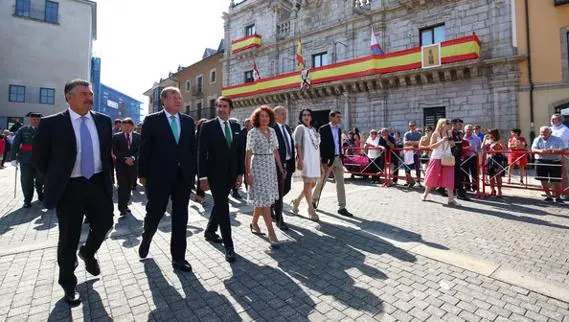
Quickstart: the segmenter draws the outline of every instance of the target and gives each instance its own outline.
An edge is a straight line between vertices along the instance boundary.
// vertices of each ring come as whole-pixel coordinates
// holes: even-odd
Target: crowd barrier
[[[540,179],[549,182],[560,182],[560,188],[552,193],[558,192],[564,195],[569,195],[569,183],[567,174],[569,162],[569,151],[564,151],[541,153],[519,150],[485,151],[477,153],[468,148],[464,150],[462,160],[458,160],[463,179],[462,183],[466,189],[470,189],[479,198],[486,198],[492,195],[491,188],[493,182],[497,184],[497,180],[508,176],[509,172],[515,167],[525,166],[525,170],[520,184],[512,184],[502,179],[501,187],[505,188],[535,191],[544,191]],[[375,148],[344,148],[344,162],[345,172],[354,175],[382,178],[384,186],[392,186],[394,181],[407,179],[407,175],[401,175],[401,171],[410,170],[412,179],[419,184],[424,181],[425,173],[429,158],[430,149],[418,148],[394,148],[388,153],[383,147]],[[541,177],[536,172],[539,167],[545,166],[534,158],[537,154],[560,156],[561,162],[557,165],[546,165],[555,168],[560,168],[555,173],[561,173],[557,176]],[[370,158],[370,152],[376,150],[380,153],[374,158]],[[410,165],[413,155],[414,164]]]

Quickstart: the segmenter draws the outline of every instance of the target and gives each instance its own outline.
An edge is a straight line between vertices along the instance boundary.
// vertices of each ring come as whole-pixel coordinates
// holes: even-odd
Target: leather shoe
[[[38,196],[38,200],[41,202],[43,202],[44,196],[43,194],[39,194]]]
[[[232,263],[236,261],[236,257],[235,253],[233,249],[227,249],[226,252],[225,258],[227,262]]]
[[[146,240],[143,236],[141,243],[139,247],[139,257],[143,259],[147,257],[149,250],[150,244],[150,240]]]
[[[98,262],[95,258],[94,256],[87,256],[85,253],[85,246],[81,246],[78,254],[80,259],[81,258],[85,263],[85,268],[87,272],[94,276],[98,276],[100,273],[100,268]]]
[[[457,194],[457,198],[461,200],[468,201],[470,201],[470,198],[465,194]]]
[[[180,260],[182,261],[174,261],[173,260],[172,265],[175,270],[178,270],[184,272],[192,272],[192,268],[188,261],[184,260]]]
[[[72,290],[67,292],[66,290],[64,297],[64,301],[70,305],[71,306],[78,306],[81,302],[80,294],[74,289]]]
[[[215,233],[211,233],[205,232],[207,233],[204,233],[205,240],[210,242],[217,243],[222,243],[222,238],[218,235]]]
[[[285,223],[281,221],[282,222],[277,223],[277,226],[280,230],[285,231],[289,229],[288,225],[285,224],[287,223]]]
[[[338,214],[342,215],[343,216],[349,217],[353,217],[353,213],[352,215],[346,208],[343,208],[338,210]]]
[[[31,208],[32,206],[30,202],[25,202],[23,206],[23,208]]]

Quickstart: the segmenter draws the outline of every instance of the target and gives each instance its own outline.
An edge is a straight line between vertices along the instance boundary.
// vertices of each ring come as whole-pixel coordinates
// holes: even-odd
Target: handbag
[[[444,155],[446,156],[442,156],[441,161],[441,165],[444,166],[455,166],[455,159],[453,155]]]

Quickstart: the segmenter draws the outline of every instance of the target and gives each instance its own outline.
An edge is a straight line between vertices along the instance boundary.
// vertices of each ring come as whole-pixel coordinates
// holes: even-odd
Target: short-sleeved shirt
[[[563,142],[567,145],[569,144],[569,128],[563,124],[558,125],[560,126],[553,126],[551,127],[552,133],[552,135],[557,137],[561,138]]]
[[[417,141],[417,142],[421,140],[422,135],[420,132],[416,131],[408,131],[404,134],[403,138],[404,146],[407,142],[412,141]],[[415,153],[419,154],[422,152],[418,151]],[[419,146],[415,146],[413,147],[417,147]]]
[[[376,136],[375,141],[371,136],[369,137],[368,137],[366,141],[366,145],[368,145],[368,144],[374,147],[378,147],[380,146],[379,142],[380,140],[380,136]],[[374,159],[380,156],[381,155],[381,151],[379,149],[375,149],[371,148],[373,149],[368,149],[368,150],[367,154],[369,158]]]
[[[558,137],[552,135],[546,140],[541,136],[534,139],[534,141],[532,145],[532,149],[555,149],[559,150],[567,148],[567,145]],[[561,157],[560,155],[546,154],[535,154],[535,158],[539,160],[560,161]]]
[[[465,136],[463,142],[464,144],[464,140],[468,142],[468,144],[469,145],[465,146],[470,148],[470,151],[467,152],[465,151],[466,156],[470,157],[480,152],[481,148],[481,142],[477,135],[473,135],[469,137]]]

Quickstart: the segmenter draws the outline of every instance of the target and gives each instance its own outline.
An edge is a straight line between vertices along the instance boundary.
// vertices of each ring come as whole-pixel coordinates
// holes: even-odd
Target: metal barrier
[[[353,175],[364,176],[369,176],[383,178],[387,183],[386,168],[387,160],[385,156],[385,149],[382,147],[364,149],[360,147],[348,147],[343,149],[343,164],[345,169],[345,173],[349,173]],[[377,151],[380,153],[375,157],[370,158],[370,151]],[[367,149],[367,154],[365,153]]]
[[[509,170],[521,161],[527,158],[525,177],[522,183],[517,185],[501,182],[500,188],[518,189],[534,191],[543,191],[543,185],[531,184],[529,178],[529,166],[534,166],[536,174],[534,178],[539,181],[545,181],[549,183],[560,183],[559,188],[552,192],[556,195],[569,193],[569,187],[567,187],[566,173],[567,169],[566,165],[569,158],[569,152],[565,151],[549,152],[537,152],[518,150],[501,150],[499,151],[484,151],[482,155],[482,161],[480,164],[480,168],[482,187],[482,194],[485,198],[490,195],[485,191],[489,186],[492,190],[492,185],[497,185],[503,176],[507,175]],[[552,164],[544,163],[539,158],[535,158],[536,155],[547,155],[560,156],[560,160],[558,164]],[[516,157],[508,163],[507,156],[512,154]],[[540,176],[540,172],[549,175],[547,176]],[[556,176],[550,176],[551,172]],[[496,194],[493,190],[491,195]]]
[[[414,148],[406,147],[404,148],[392,148],[389,157],[389,163],[391,165],[387,167],[390,173],[389,177],[395,181],[399,179],[408,179],[407,175],[403,176],[399,176],[399,170],[403,169],[405,171],[409,170],[409,172],[415,171],[415,176],[411,176],[414,182],[421,184],[421,178],[424,178],[425,170],[422,166],[422,160],[429,160],[429,158],[422,158],[423,152],[430,152],[432,149],[418,148]],[[413,164],[408,163],[409,160],[405,160],[405,153],[413,153]],[[413,166],[413,169],[408,167]],[[401,155],[403,152],[403,156]]]

